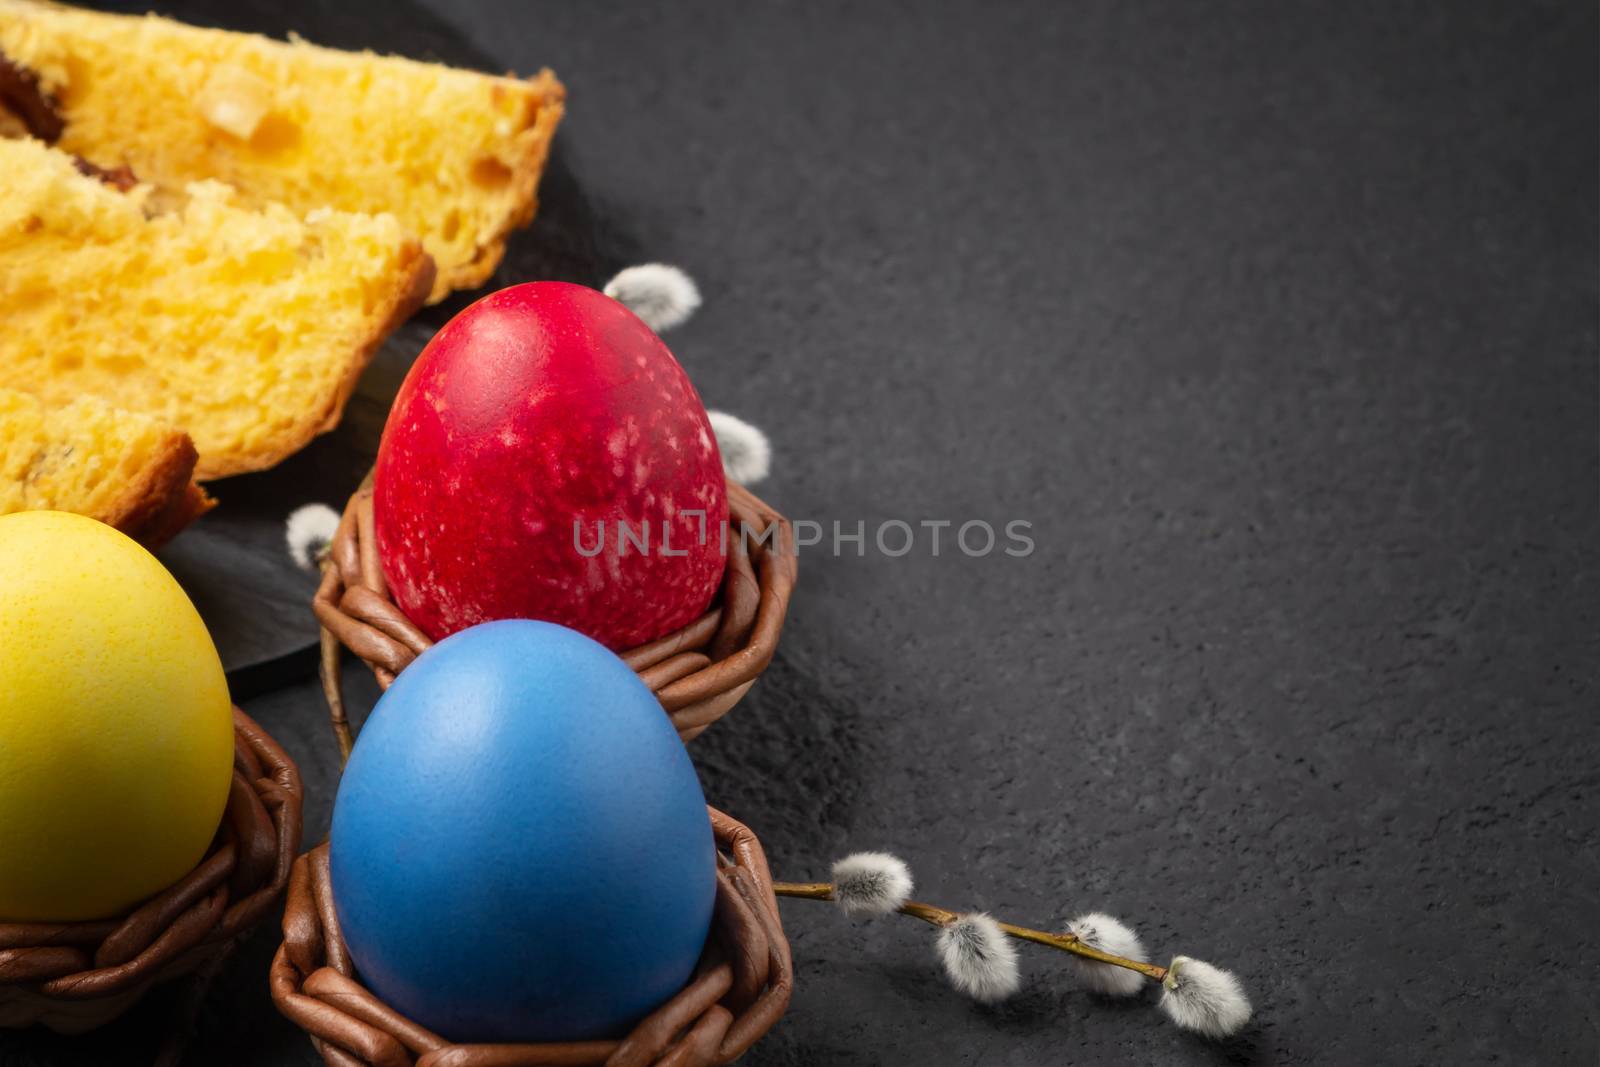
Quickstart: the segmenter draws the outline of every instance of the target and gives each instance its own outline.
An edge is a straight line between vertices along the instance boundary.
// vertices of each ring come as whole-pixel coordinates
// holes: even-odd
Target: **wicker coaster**
[[[236,707],[233,712],[236,743],[233,780],[221,826],[207,855],[191,873],[123,918],[73,923],[0,923],[0,1026],[22,1027],[38,1023],[62,1033],[79,1033],[107,1023],[129,1008],[154,985],[196,972],[226,956],[235,941],[263,918],[286,886],[301,837],[302,788],[298,770],[284,751],[252,720]]]
[[[711,935],[694,977],[686,988],[638,1024],[625,1039],[551,1044],[454,1045],[397,1013],[359,983],[338,926],[328,876],[328,846],[322,844],[295,863],[283,923],[285,939],[272,964],[270,991],[281,1012],[308,1032],[329,1067],[705,1067],[730,1063],[751,1047],[784,1014],[792,989],[793,971],[764,852],[753,832],[717,810],[708,808],[719,850],[717,899]]]
[[[623,659],[657,696],[684,741],[691,740],[726,713],[743,697],[775,653],[798,568],[789,522],[743,487],[731,482],[727,486],[730,511],[727,569],[715,603],[700,619],[664,637],[621,654]],[[368,663],[382,688],[433,642],[391,601],[376,553],[370,473],[348,504],[330,548],[313,606],[322,628],[322,678],[336,732],[346,756],[351,742],[340,691],[340,644]]]

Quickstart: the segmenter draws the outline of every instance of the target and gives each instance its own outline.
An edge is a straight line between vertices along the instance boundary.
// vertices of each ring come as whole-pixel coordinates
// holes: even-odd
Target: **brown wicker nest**
[[[717,897],[712,933],[694,977],[681,992],[642,1021],[624,1039],[544,1044],[452,1044],[389,1008],[359,982],[339,930],[329,880],[326,843],[295,862],[283,924],[285,939],[273,960],[270,984],[279,1011],[306,1030],[329,1067],[709,1067],[733,1062],[770,1029],[786,1009],[793,983],[792,964],[762,846],[750,830],[715,809],[709,809],[719,850]]]
[[[730,531],[726,573],[715,604],[698,620],[666,636],[623,653],[622,658],[654,692],[685,742],[694,738],[738,703],[770,661],[777,645],[798,569],[789,522],[742,486],[729,482]],[[323,566],[323,575],[313,606],[322,628],[322,678],[336,735],[346,756],[352,742],[341,695],[339,644],[366,662],[383,688],[432,642],[390,599],[375,547],[370,474],[348,503]],[[732,534],[742,526],[750,532],[746,538]]]
[[[40,1024],[62,1033],[79,1033],[107,1023],[133,1005],[152,986],[221,964],[238,938],[263,918],[286,887],[301,838],[302,788],[298,770],[286,753],[251,719],[236,707],[233,712],[236,744],[233,779],[222,823],[206,857],[185,877],[123,918],[71,923],[0,923],[0,1026],[17,1027]]]

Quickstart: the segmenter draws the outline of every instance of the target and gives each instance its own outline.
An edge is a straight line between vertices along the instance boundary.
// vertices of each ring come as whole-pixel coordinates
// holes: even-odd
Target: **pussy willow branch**
[[[999,928],[1010,937],[1054,948],[1103,963],[1132,970],[1156,981],[1164,980],[1168,968],[1106,953],[1085,944],[1073,933],[1058,934],[1041,931],[1000,921]],[[908,901],[896,910],[901,913],[940,927],[948,925],[960,917],[960,913],[917,901]],[[834,886],[830,883],[778,883],[772,885],[776,895],[805,899],[830,901],[834,899]]]

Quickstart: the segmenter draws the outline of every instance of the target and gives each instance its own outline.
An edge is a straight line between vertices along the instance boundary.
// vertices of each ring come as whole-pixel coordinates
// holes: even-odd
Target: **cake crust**
[[[135,482],[128,484],[124,492],[108,509],[108,514],[93,516],[121,531],[152,550],[159,548],[192,522],[215,506],[215,500],[192,480],[198,455],[191,439],[182,433],[175,435],[169,448]]]

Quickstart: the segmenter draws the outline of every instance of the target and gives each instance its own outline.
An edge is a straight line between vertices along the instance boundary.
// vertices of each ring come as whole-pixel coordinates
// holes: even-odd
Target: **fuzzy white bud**
[[[832,866],[833,896],[846,913],[854,915],[881,915],[894,912],[909,899],[913,889],[913,879],[906,864],[896,856],[882,852],[861,852],[844,857]]]
[[[947,977],[958,990],[981,1002],[996,1003],[1015,993],[1021,985],[1016,951],[996,921],[982,912],[962,916],[942,929],[938,935],[937,950]]]
[[[1082,943],[1099,951],[1141,962],[1148,962],[1147,954],[1137,934],[1117,919],[1104,913],[1089,913],[1072,920],[1069,927]],[[1081,983],[1091,991],[1111,996],[1128,996],[1137,994],[1148,980],[1142,974],[1122,967],[1074,955],[1070,960]]]
[[[1158,1006],[1179,1027],[1213,1038],[1223,1038],[1237,1033],[1251,1019],[1251,1006],[1238,980],[1231,972],[1185,956],[1173,958],[1163,983],[1164,991]]]
[[[719,411],[709,411],[708,417],[717,442],[726,477],[740,485],[754,484],[765,478],[770,470],[771,449],[765,434],[758,428],[730,414]]]
[[[655,332],[660,333],[678,326],[688,320],[701,303],[699,290],[690,276],[679,268],[664,264],[652,263],[623,269],[605,285],[603,292],[628,308]]]
[[[308,570],[316,569],[318,559],[331,542],[340,522],[340,514],[324,503],[311,503],[295,509],[286,519],[285,534],[288,552],[299,567]]]

